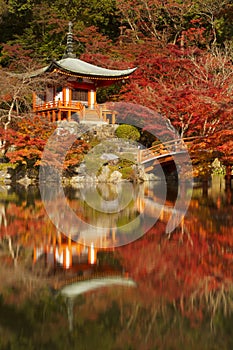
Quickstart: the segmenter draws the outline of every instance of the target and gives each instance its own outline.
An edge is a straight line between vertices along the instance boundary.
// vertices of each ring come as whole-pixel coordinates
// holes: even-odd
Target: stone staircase
[[[109,122],[105,121],[104,120],[104,119],[99,117],[98,112],[94,109],[92,110],[86,109],[83,117],[81,118],[80,119],[80,123],[102,124],[106,124]]]

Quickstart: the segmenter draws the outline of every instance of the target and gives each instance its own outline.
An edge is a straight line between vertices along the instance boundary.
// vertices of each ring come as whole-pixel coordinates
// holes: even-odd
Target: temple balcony
[[[105,105],[100,105],[96,103],[91,107],[86,107],[84,103],[77,101],[73,101],[69,102],[58,100],[59,101],[42,102],[39,104],[34,105],[33,110],[34,113],[39,116],[43,116],[44,118],[48,118],[49,121],[54,122],[63,120],[74,121],[82,123],[106,123],[115,124],[116,118],[116,112],[107,109]]]

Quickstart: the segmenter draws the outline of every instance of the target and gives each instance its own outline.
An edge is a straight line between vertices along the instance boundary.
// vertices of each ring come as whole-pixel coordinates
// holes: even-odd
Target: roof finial
[[[66,52],[63,56],[63,58],[75,58],[76,56],[73,52],[73,38],[72,27],[72,23],[70,20],[69,25],[69,30],[67,34],[67,43]]]

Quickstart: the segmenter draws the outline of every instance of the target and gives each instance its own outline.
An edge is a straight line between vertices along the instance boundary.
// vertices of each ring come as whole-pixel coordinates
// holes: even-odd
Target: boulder
[[[109,182],[113,183],[117,183],[121,181],[122,179],[122,174],[118,171],[113,171],[110,176],[109,181]]]

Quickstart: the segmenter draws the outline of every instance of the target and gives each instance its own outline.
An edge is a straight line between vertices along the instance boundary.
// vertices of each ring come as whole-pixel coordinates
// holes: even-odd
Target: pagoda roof
[[[31,76],[35,76],[40,75],[47,72],[56,72],[70,76],[85,77],[93,79],[101,79],[99,80],[105,79],[116,80],[126,78],[138,68],[127,69],[123,70],[114,70],[100,67],[86,62],[76,58],[67,57],[57,61],[53,60],[49,65],[43,68],[37,70],[32,73]]]

